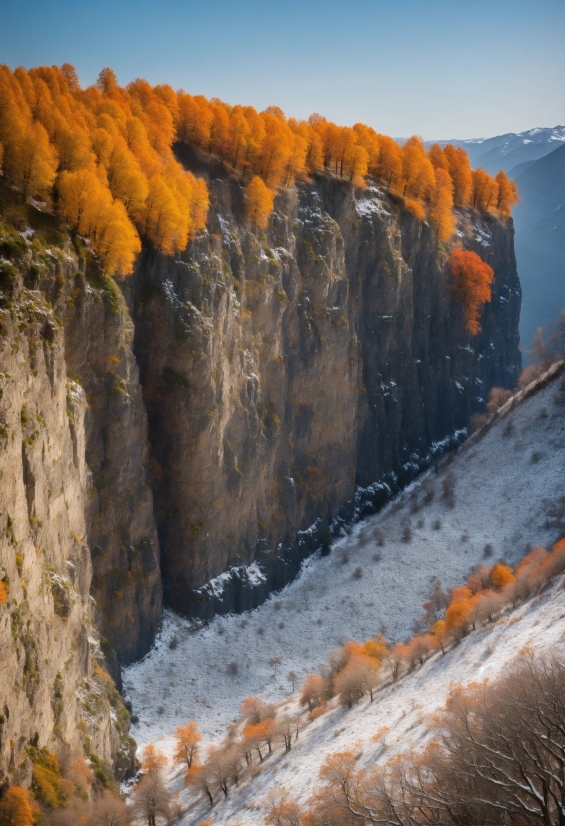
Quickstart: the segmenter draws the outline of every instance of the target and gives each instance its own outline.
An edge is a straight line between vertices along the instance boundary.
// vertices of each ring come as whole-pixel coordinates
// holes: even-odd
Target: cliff
[[[493,385],[515,386],[520,366],[518,323],[521,293],[515,266],[512,221],[460,213],[457,239],[490,263],[496,274],[492,300],[484,309],[481,333],[474,338],[466,331],[463,311],[449,288],[445,250],[427,226],[402,208],[401,202],[374,187],[359,190],[327,177],[278,194],[267,232],[251,232],[245,225],[242,186],[183,147],[177,148],[182,161],[207,177],[212,200],[207,230],[176,260],[145,252],[129,285],[129,303],[135,328],[134,344],[148,417],[155,509],[166,601],[177,610],[202,617],[252,607],[295,575],[303,558],[328,540],[328,527],[355,497],[371,508],[383,493],[379,480],[405,479],[426,461],[438,443],[465,427]]]
[[[361,190],[324,176],[279,193],[267,232],[247,227],[242,182],[183,147],[176,147],[185,164],[208,179],[212,202],[207,227],[179,257],[165,257],[145,248],[132,277],[116,282],[101,275],[87,246],[72,240],[53,216],[18,201],[6,184],[1,187],[0,290],[2,303],[0,432],[1,566],[8,598],[0,606],[2,716],[0,728],[1,770],[28,776],[27,744],[53,745],[62,740],[100,755],[123,773],[128,765],[127,718],[107,683],[97,663],[103,661],[119,684],[119,665],[141,657],[152,644],[161,614],[162,591],[174,609],[202,617],[251,607],[294,577],[304,556],[329,543],[331,530],[360,510],[375,508],[390,488],[404,483],[465,425],[493,385],[514,387],[520,367],[518,332],[520,289],[515,266],[512,220],[460,213],[457,240],[486,259],[496,271],[492,301],[484,308],[481,334],[471,338],[446,273],[447,249],[393,197],[373,186]]]
[[[8,773],[14,782],[29,785],[31,778],[30,746],[56,749],[63,741],[77,751],[94,755],[112,765],[119,777],[130,769],[129,716],[110,678],[99,666],[103,659],[89,591],[92,571],[87,535],[87,480],[85,418],[87,403],[83,389],[70,379],[65,361],[65,345],[62,325],[50,301],[61,297],[76,263],[69,251],[41,244],[29,228],[22,234],[0,226],[0,577],[3,586],[0,601],[0,781]]]

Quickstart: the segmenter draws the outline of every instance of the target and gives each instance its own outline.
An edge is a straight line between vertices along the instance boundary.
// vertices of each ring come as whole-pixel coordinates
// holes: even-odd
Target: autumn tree
[[[453,183],[454,191],[454,205],[464,208],[470,205],[473,186],[473,178],[468,156],[464,149],[460,148],[456,148],[449,144],[443,150],[444,157],[447,159],[449,172]]]
[[[498,186],[498,195],[496,204],[496,208],[505,216],[511,215],[512,209],[520,200],[516,184],[510,179],[509,179],[504,171],[500,170],[495,179]]]
[[[440,241],[446,242],[454,235],[456,224],[453,211],[453,183],[448,171],[441,167],[435,169],[434,178],[435,182],[432,188],[431,201],[429,216],[430,224]]]
[[[150,743],[143,749],[141,762],[142,766],[142,772],[145,774],[149,774],[154,773],[159,774],[167,766],[167,757],[154,746],[154,744]]]
[[[495,591],[500,591],[515,580],[514,575],[511,568],[501,563],[496,563],[491,570],[490,579],[493,587]]]
[[[31,196],[43,198],[48,196],[56,175],[57,163],[57,156],[55,148],[51,145],[46,131],[41,123],[33,122],[26,127],[25,134],[21,135],[17,143],[6,156],[4,165],[6,173],[17,187],[21,188],[24,198]]]
[[[433,189],[435,181],[433,167],[425,152],[423,140],[417,136],[413,136],[406,141],[402,151],[402,193],[406,198],[424,199],[429,197]]]
[[[254,176],[246,187],[246,195],[247,210],[250,221],[259,228],[266,228],[269,216],[273,208],[274,200],[274,193],[263,181],[259,176]]]
[[[302,688],[300,698],[300,704],[308,706],[309,711],[311,711],[318,706],[322,701],[324,693],[324,680],[319,674],[309,674],[305,679]]]
[[[491,296],[491,286],[494,276],[494,270],[474,252],[454,248],[448,260],[448,269],[452,278],[454,291],[463,306],[465,313],[467,330],[474,336],[481,330],[479,321],[481,309],[484,303],[490,302]]]
[[[378,135],[379,147],[379,151],[378,160],[376,166],[376,174],[377,180],[383,183],[388,187],[394,189],[400,186],[402,175],[402,163],[403,159],[402,150],[392,138],[382,135]]]
[[[341,704],[349,708],[359,701],[368,691],[372,702],[374,690],[379,681],[379,674],[378,665],[374,658],[361,654],[354,654],[343,670],[336,676],[334,685],[336,693],[339,694]]]
[[[283,788],[277,788],[269,792],[266,799],[267,813],[265,823],[269,826],[301,826],[301,810],[298,804],[292,801],[289,797],[287,790]]]
[[[178,764],[185,764],[189,771],[193,765],[197,763],[200,744],[202,736],[195,721],[191,721],[184,726],[180,726],[175,732],[174,735],[176,745],[173,757],[174,761]]]
[[[28,792],[23,788],[16,786],[12,786],[5,792],[0,800],[0,826],[31,826],[35,823],[34,810]]]
[[[496,208],[498,201],[498,182],[483,170],[479,168],[472,173],[473,186],[472,195],[472,203],[474,208],[483,212],[487,212],[489,208]]]

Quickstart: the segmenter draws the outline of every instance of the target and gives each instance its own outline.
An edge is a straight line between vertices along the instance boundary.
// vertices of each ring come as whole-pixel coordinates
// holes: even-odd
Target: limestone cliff
[[[373,186],[361,191],[326,177],[279,194],[267,232],[251,232],[245,225],[241,184],[215,169],[199,169],[207,174],[212,197],[208,228],[179,258],[164,258],[146,251],[130,284],[129,302],[135,326],[134,344],[148,416],[155,504],[165,596],[175,609],[200,616],[252,607],[295,574],[302,558],[327,539],[327,527],[359,490],[393,473],[405,477],[422,463],[432,446],[465,426],[493,385],[514,386],[520,366],[518,332],[520,289],[514,260],[512,222],[459,214],[458,240],[492,264],[496,274],[492,300],[484,309],[481,333],[473,339],[465,328],[463,312],[451,291],[445,265],[448,251],[438,244],[429,227],[404,210],[400,202]],[[201,162],[181,146],[180,155],[192,167]]]
[[[66,367],[63,328],[50,300],[60,299],[77,263],[70,249],[49,248],[32,238],[31,229],[21,234],[0,227],[0,577],[3,586],[0,598],[0,780],[8,774],[14,782],[28,785],[31,777],[30,745],[55,750],[62,742],[108,762],[122,777],[130,765],[129,716],[111,680],[97,664],[103,660],[89,592],[92,570],[87,538],[87,475],[84,420],[88,404],[82,387],[70,380]]]

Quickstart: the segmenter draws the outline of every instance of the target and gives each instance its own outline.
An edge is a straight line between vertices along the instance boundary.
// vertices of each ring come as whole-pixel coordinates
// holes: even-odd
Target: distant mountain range
[[[520,133],[511,133],[483,139],[426,141],[426,147],[436,142],[443,146],[449,143],[465,149],[468,154],[473,168],[481,168],[493,175],[503,168],[517,184],[521,200],[513,214],[516,233],[515,250],[523,296],[520,329],[524,365],[530,362],[533,335],[538,327],[549,328],[565,306],[565,127],[560,125],[550,128],[537,127]]]
[[[491,174],[495,174],[501,169],[514,176],[524,171],[529,164],[548,154],[560,144],[565,144],[565,126],[556,126],[552,128],[534,128],[521,133],[511,133],[484,139],[454,140],[444,140],[436,141],[443,146],[450,142],[455,146],[464,148],[468,153],[471,163],[474,168],[480,167]],[[426,145],[431,145],[435,141],[427,141]]]
[[[523,300],[520,324],[520,333],[525,364],[529,361],[527,351],[531,346],[533,334],[538,326],[547,327],[565,306],[565,144],[529,165],[514,177],[522,200],[514,210],[515,238],[515,250],[523,293]]]

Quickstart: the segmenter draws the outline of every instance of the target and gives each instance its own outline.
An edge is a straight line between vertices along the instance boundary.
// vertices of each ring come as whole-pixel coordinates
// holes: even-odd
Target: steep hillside
[[[449,697],[458,688],[486,681],[493,682],[518,661],[521,653],[534,649],[538,654],[547,653],[565,655],[565,593],[562,578],[554,588],[515,611],[506,613],[500,620],[469,636],[444,656],[439,653],[415,671],[377,693],[373,702],[368,698],[349,711],[332,702],[326,714],[311,722],[306,722],[288,754],[279,746],[273,755],[255,770],[254,776],[241,781],[238,788],[231,790],[227,799],[217,795],[214,808],[203,798],[195,801],[189,789],[183,791],[182,774],[171,780],[170,788],[180,792],[186,812],[180,823],[197,824],[211,816],[215,826],[230,826],[238,823],[244,826],[264,826],[275,792],[286,792],[289,800],[298,803],[302,814],[312,793],[321,786],[320,771],[325,760],[336,753],[354,751],[356,769],[380,767],[414,749],[421,750],[432,741],[437,714],[444,710]],[[290,698],[278,708],[280,714],[297,715],[301,710],[296,699]]]
[[[563,504],[565,493],[565,432],[563,375],[526,399],[522,392],[493,427],[473,437],[432,472],[419,479],[377,515],[367,518],[336,543],[327,557],[317,555],[305,564],[297,580],[257,609],[242,616],[219,617],[202,628],[167,611],[155,649],[143,660],[125,670],[124,685],[139,721],[133,729],[141,746],[153,740],[170,755],[174,730],[191,718],[200,723],[206,742],[216,742],[224,736],[244,696],[260,694],[269,702],[283,702],[291,692],[287,674],[293,670],[300,680],[319,665],[329,650],[349,640],[363,640],[380,632],[391,642],[408,639],[437,578],[447,590],[463,583],[476,564],[502,558],[514,564],[535,545],[551,545],[565,530]],[[275,678],[271,658],[281,657],[282,662]],[[443,496],[445,486],[454,488],[453,499]]]
[[[537,327],[545,327],[555,320],[560,311],[565,305],[565,146],[561,146],[536,162],[515,178],[522,200],[515,210],[514,219],[516,231],[516,254],[523,292],[523,304],[520,322],[520,332],[523,350],[528,361],[527,351],[531,346],[533,336]]]

